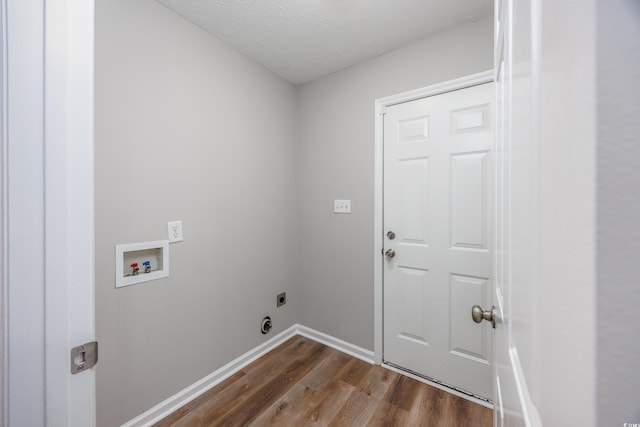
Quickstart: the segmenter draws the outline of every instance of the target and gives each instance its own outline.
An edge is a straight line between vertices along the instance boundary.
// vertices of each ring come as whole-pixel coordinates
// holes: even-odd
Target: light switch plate
[[[180,221],[169,221],[168,224],[168,237],[169,243],[171,243],[183,241],[183,237],[182,222]]]
[[[350,214],[351,212],[351,200],[334,200],[334,213],[345,214]]]

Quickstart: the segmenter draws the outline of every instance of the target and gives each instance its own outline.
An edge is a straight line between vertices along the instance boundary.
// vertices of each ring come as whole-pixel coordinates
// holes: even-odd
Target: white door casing
[[[492,291],[491,190],[493,131],[493,85],[489,83],[390,106],[384,112],[384,249],[395,251],[395,257],[384,260],[384,361],[487,399],[492,399],[492,332],[490,324],[473,324],[470,315],[471,305],[478,304],[490,307]],[[396,234],[392,240],[385,234],[391,230]]]
[[[71,348],[94,339],[93,206],[93,0],[2,0],[2,8],[6,14],[2,29],[5,66],[3,101],[7,108],[7,131],[2,150],[7,154],[3,166],[6,194],[3,216],[7,233],[3,242],[6,270],[3,283],[6,295],[5,401],[4,424],[9,427],[26,425],[95,426],[95,390],[93,369],[72,376],[70,354]]]

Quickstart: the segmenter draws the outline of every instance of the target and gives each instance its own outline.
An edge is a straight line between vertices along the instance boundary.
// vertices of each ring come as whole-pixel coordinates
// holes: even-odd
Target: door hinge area
[[[91,342],[72,348],[70,360],[71,364],[71,373],[76,374],[89,369],[96,365],[98,361],[98,341]]]

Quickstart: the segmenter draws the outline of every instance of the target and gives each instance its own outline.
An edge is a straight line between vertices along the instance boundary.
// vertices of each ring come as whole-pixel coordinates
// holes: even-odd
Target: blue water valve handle
[[[145,273],[149,273],[151,270],[150,261],[145,261],[141,264],[145,267],[144,268]]]

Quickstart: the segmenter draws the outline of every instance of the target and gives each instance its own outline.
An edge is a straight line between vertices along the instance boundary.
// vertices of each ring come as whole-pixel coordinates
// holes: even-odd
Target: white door
[[[478,325],[472,321],[470,313],[473,305],[491,306],[493,289],[492,276],[492,211],[491,207],[494,85],[489,83],[387,107],[384,118],[384,187],[383,216],[385,261],[383,271],[384,336],[383,357],[385,362],[487,399],[492,399],[492,329],[488,321]]]
[[[509,1],[497,2],[496,20],[495,24],[497,36],[494,49],[496,72],[496,145],[495,149],[496,179],[495,258],[495,286],[493,298],[496,309],[497,327],[494,333],[494,363],[495,367],[494,384],[494,426],[501,427],[508,425],[520,426],[525,424],[522,408],[518,394],[518,387],[511,360],[511,355],[509,350],[512,345],[508,325],[511,308],[509,291],[511,286],[509,278],[511,265],[511,229],[510,225],[511,185],[512,178],[510,173],[511,155],[510,133],[511,123],[511,109],[509,108],[511,96],[511,72],[510,53],[507,44],[511,35],[510,29],[507,25],[510,18],[508,13]],[[533,196],[529,194],[523,197]]]
[[[535,279],[541,276],[538,265],[537,242],[540,230],[537,217],[539,209],[539,166],[536,118],[535,54],[534,48],[535,0],[504,0],[496,2],[495,76],[496,86],[496,158],[495,287],[494,300],[497,322],[494,337],[495,371],[494,425],[498,427],[507,426],[542,426],[537,410],[532,401],[525,376],[525,368],[531,371],[535,334],[534,323],[536,319],[534,304],[541,290]],[[556,183],[560,186],[563,178],[557,177]]]

